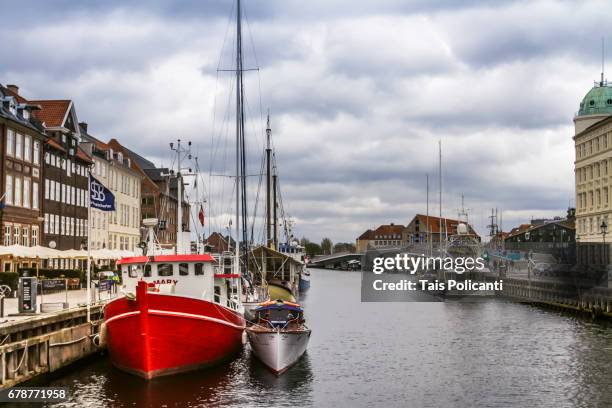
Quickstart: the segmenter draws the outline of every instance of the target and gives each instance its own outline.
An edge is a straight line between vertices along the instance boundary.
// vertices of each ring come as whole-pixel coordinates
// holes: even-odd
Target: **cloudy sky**
[[[562,215],[573,201],[573,117],[581,99],[601,73],[601,37],[612,43],[608,28],[612,4],[606,1],[475,1],[245,0],[245,66],[260,69],[245,73],[249,116],[248,131],[251,173],[258,174],[263,139],[262,115],[270,108],[284,206],[295,220],[295,234],[317,240],[327,235],[335,241],[353,241],[364,229],[390,222],[407,224],[414,214],[426,210],[426,173],[430,173],[432,201],[437,195],[437,143],[443,141],[443,214],[455,217],[463,193],[475,227],[484,234],[491,207],[502,208],[505,229],[535,217]],[[104,140],[114,137],[160,164],[171,164],[167,143],[173,139],[192,140],[203,171],[215,174],[232,170],[232,75],[218,69],[232,69],[235,9],[231,1],[97,1],[0,1],[3,19],[0,29],[0,84],[18,84],[25,98],[74,99],[80,121],[88,121],[90,132]],[[221,187],[223,177],[205,177],[213,229],[227,224],[231,187]],[[256,194],[257,176],[249,178],[252,196]],[[430,203],[431,212],[438,212],[437,203]]]

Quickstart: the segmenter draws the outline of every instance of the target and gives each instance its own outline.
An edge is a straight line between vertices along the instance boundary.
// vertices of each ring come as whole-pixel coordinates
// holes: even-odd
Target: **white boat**
[[[305,325],[302,308],[298,304],[279,300],[263,303],[254,310],[256,319],[254,324],[246,329],[252,351],[259,360],[277,375],[282,374],[296,363],[305,352],[311,335],[311,330]]]

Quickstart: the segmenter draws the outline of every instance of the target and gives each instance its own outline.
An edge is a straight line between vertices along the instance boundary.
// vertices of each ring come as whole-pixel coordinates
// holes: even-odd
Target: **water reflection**
[[[106,358],[78,368],[49,384],[70,387],[72,399],[61,406],[78,407],[134,406],[163,407],[271,406],[276,407],[330,406],[373,407],[465,407],[478,406],[497,407],[518,406],[583,407],[612,406],[612,327],[524,305],[494,300],[481,303],[360,303],[360,273],[313,270],[311,290],[303,300],[307,321],[313,332],[307,354],[291,369],[278,378],[252,356],[248,346],[233,360],[224,366],[155,380],[148,382],[114,369]]]

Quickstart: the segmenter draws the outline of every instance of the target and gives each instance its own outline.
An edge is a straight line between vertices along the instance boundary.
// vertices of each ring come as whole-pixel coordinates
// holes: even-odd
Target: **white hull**
[[[311,330],[285,332],[283,331],[268,332],[247,330],[248,336],[251,347],[256,357],[273,371],[277,374],[281,374],[297,362],[306,350],[309,341]]]

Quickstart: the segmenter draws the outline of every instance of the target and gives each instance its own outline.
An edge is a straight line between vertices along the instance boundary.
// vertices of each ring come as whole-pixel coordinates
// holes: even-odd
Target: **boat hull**
[[[247,332],[253,354],[265,365],[276,374],[280,375],[296,363],[305,352],[312,332],[309,330],[281,331],[265,331],[249,328]]]
[[[299,288],[300,292],[304,292],[308,290],[310,287],[310,273],[306,271],[304,271],[300,276],[299,284]]]
[[[119,298],[109,303],[105,309],[105,325],[108,338],[107,343],[111,361],[118,368],[147,379],[196,369],[213,365],[228,359],[237,353],[242,347],[242,335],[245,324],[243,317],[231,309],[203,300],[171,295],[149,293],[145,285],[138,285],[136,299]]]

